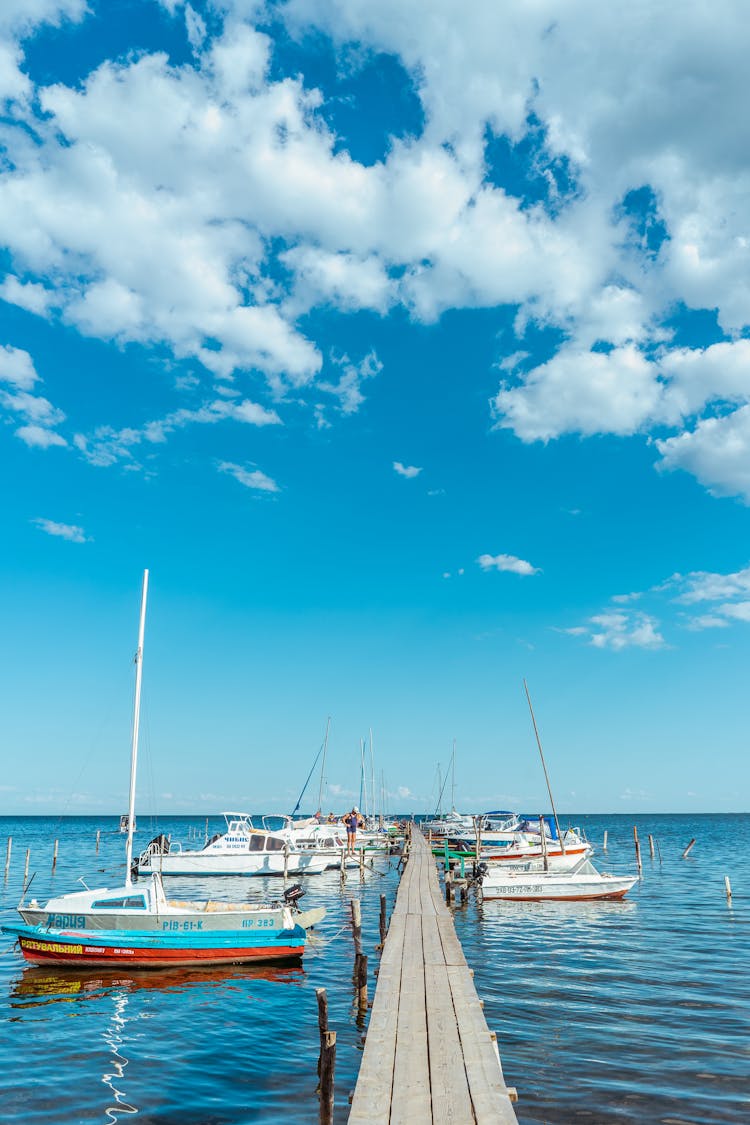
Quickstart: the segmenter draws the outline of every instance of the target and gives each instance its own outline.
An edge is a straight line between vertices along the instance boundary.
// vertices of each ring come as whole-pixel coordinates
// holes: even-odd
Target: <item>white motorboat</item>
[[[309,850],[297,849],[284,834],[255,828],[249,814],[225,812],[226,830],[223,834],[218,833],[199,850],[183,848],[179,842],[171,842],[162,835],[154,838],[138,859],[137,866],[139,874],[157,872],[163,876],[207,876],[211,875],[276,876],[321,874],[329,864],[328,857]]]
[[[481,842],[481,860],[494,864],[513,865],[530,860],[544,859],[545,855],[550,861],[550,865],[558,869],[568,869],[580,860],[589,857],[593,852],[593,846],[572,829],[563,833],[561,839],[542,838],[539,833],[516,832],[506,840]]]
[[[461,835],[465,835],[470,838],[473,828],[473,818],[469,815],[462,814],[453,809],[449,812],[444,814],[437,814],[432,818],[421,823],[420,828],[423,833],[431,833],[433,837],[446,837],[451,838]]]
[[[297,822],[288,816],[282,817],[283,826],[279,828],[272,827],[271,822],[280,818],[270,816],[261,818],[264,829],[284,837],[295,851],[324,858],[328,868],[340,868],[343,859],[344,867],[351,868],[359,865],[359,857],[354,855],[347,855],[347,839],[345,826],[340,822],[321,822],[315,816]]]
[[[483,900],[500,899],[530,901],[579,901],[621,899],[637,881],[637,876],[622,876],[598,872],[589,859],[583,858],[570,871],[540,870],[509,870],[495,866],[480,865],[479,874]]]

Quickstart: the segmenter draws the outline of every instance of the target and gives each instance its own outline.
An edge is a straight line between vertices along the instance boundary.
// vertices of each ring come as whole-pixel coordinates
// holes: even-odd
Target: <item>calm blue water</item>
[[[667,816],[638,819],[644,854],[644,879],[622,904],[476,904],[455,911],[456,924],[491,1028],[497,1031],[506,1080],[519,1089],[518,1117],[522,1125],[533,1122],[750,1122],[750,817]],[[331,1027],[338,1033],[336,1072],[337,1123],[345,1123],[361,1055],[362,1022],[354,1004],[349,903],[353,895],[362,896],[365,949],[375,967],[380,893],[391,903],[398,882],[394,863],[360,879],[355,872],[342,891],[336,873],[306,881],[305,906],[326,904],[329,915],[312,937],[301,968],[180,971],[134,974],[71,973],[26,967],[6,935],[0,941],[0,1120],[40,1123],[113,1122],[132,1116],[142,1123],[193,1125],[316,1122],[317,1013],[315,987],[328,989]],[[0,818],[0,861],[4,869],[7,836],[14,836],[10,874],[0,886],[0,916],[15,917],[27,847],[31,849],[32,891],[39,899],[74,888],[78,876],[101,886],[122,879],[124,843],[113,818]],[[609,831],[609,850],[596,859],[603,871],[633,869],[632,819],[608,816],[578,818],[595,844]],[[194,892],[218,897],[272,897],[280,891],[277,880],[172,881],[180,898]],[[203,833],[204,819],[164,818],[159,827],[186,841],[189,825]],[[650,861],[646,836],[650,831],[659,843],[662,858]],[[723,875],[732,878],[733,904],[726,905]],[[155,832],[143,823],[136,841],[143,846]],[[60,840],[57,870],[50,872],[54,839]],[[697,841],[687,861],[679,855],[693,836]],[[95,854],[96,829],[102,831],[99,855]],[[210,820],[210,833],[222,827],[219,819]]]

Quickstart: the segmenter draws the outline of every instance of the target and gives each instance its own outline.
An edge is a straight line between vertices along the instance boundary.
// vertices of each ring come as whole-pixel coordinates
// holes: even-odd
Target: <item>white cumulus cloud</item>
[[[487,554],[482,554],[476,561],[483,571],[493,570],[518,574],[524,576],[540,573],[540,568],[535,567],[527,561],[509,554],[501,554],[494,556]]]
[[[411,466],[405,465],[398,461],[393,461],[393,468],[396,473],[401,476],[408,479],[412,479],[419,475],[423,471],[422,467]]]
[[[252,469],[229,462],[221,462],[218,466],[219,471],[227,473],[245,487],[253,490],[276,493],[280,491],[278,484],[271,478],[260,470]]]
[[[62,523],[43,518],[36,518],[31,521],[34,525],[47,534],[55,537],[59,537],[71,542],[78,543],[84,543],[90,541],[81,526]]]

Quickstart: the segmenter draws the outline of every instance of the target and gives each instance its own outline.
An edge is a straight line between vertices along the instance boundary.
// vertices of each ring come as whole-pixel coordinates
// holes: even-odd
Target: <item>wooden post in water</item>
[[[340,866],[340,882],[342,886],[346,881],[346,849],[342,847],[341,853]]]
[[[688,855],[695,843],[695,838],[693,838],[685,849],[682,854],[682,858],[685,859]]]
[[[445,885],[445,895],[447,904],[451,904],[453,895],[453,878],[451,869],[449,868],[445,873],[444,879]]]
[[[99,852],[100,842],[100,830],[97,830],[96,837],[96,854],[100,853]]]
[[[364,877],[364,847],[361,846],[359,850],[359,868],[360,878],[363,879]]]
[[[318,1075],[320,1078],[321,1072],[325,1041],[325,1034],[329,1031],[328,1022],[328,1009],[327,994],[325,988],[316,988],[316,996],[318,1008],[318,1017],[319,1035],[320,1043],[319,1048]]]
[[[354,944],[357,955],[361,955],[361,904],[359,899],[352,899],[351,903],[352,923]]]
[[[603,847],[603,851],[607,851],[608,832],[606,829],[604,832],[603,844],[602,847]]]
[[[728,902],[731,902],[732,897],[732,893],[730,880],[728,876],[724,876],[725,889],[726,897]]]
[[[58,849],[59,841],[57,838],[54,843],[53,859],[52,866],[52,870],[54,871],[56,866],[58,854]]]
[[[359,1008],[367,1007],[367,958],[362,954],[361,933],[361,904],[359,899],[352,899],[351,904],[353,938],[355,953],[353,979]],[[362,1003],[363,973],[362,963],[364,962],[364,1004]]]
[[[540,814],[539,819],[540,833],[543,861],[543,869],[546,873],[549,869],[549,860],[546,839],[545,822]]]
[[[23,881],[23,885],[26,886],[27,881],[30,858],[30,848],[27,848],[26,851],[24,872]]]
[[[5,867],[5,876],[7,877],[9,870],[11,860],[12,844],[12,836],[9,836],[7,842],[6,860]]]
[[[380,895],[380,918],[379,922],[380,934],[380,944],[382,949],[385,942],[387,931],[386,906],[386,896],[383,894]]]
[[[652,834],[649,834],[648,837],[650,852],[651,859],[655,859],[655,854],[654,839]]]
[[[633,832],[635,848],[636,862],[639,874],[642,872],[642,867],[640,845],[638,835],[637,826],[633,825]]]
[[[357,989],[358,1005],[360,1010],[368,1008],[368,960],[367,955],[360,954],[357,967]]]
[[[325,1031],[321,1054],[320,1065],[320,1106],[319,1119],[320,1125],[333,1125],[334,1097],[334,1081],[336,1046],[336,1031]]]

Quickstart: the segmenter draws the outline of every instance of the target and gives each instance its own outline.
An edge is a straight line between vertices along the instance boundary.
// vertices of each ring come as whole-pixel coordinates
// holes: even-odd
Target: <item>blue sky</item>
[[[139,807],[145,813],[291,810],[331,717],[326,803],[339,809],[359,795],[359,744],[371,729],[391,808],[420,812],[434,808],[438,762],[445,771],[456,739],[456,804],[463,808],[547,806],[522,680],[528,679],[559,807],[567,812],[736,811],[747,809],[746,675],[750,618],[750,276],[745,63],[750,35],[738,4],[633,5],[616,13],[592,2],[477,4],[467,13],[446,0],[358,1],[5,0],[0,17],[0,447],[3,464],[3,772],[0,807],[5,813],[120,812],[126,804],[132,676],[141,572],[150,567]]]

